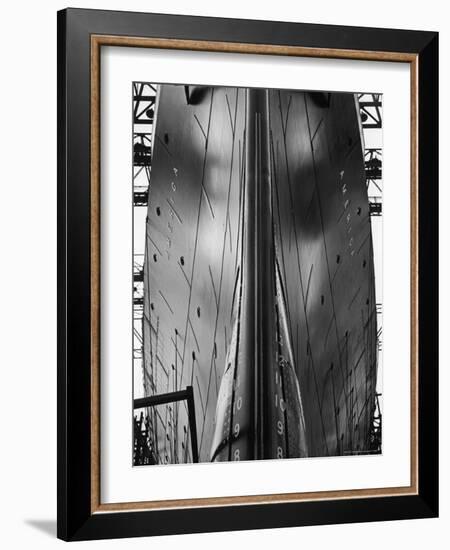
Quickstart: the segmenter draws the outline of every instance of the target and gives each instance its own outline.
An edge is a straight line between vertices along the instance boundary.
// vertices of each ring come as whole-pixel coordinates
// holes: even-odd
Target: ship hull
[[[193,387],[199,460],[242,460],[340,455],[369,452],[375,396],[377,356],[375,287],[371,227],[364,169],[364,155],[357,107],[353,94],[219,88],[165,85],[159,87],[153,144],[144,269],[143,362],[144,394],[149,397]],[[148,409],[152,447],[156,463],[192,462],[188,406],[182,402]]]

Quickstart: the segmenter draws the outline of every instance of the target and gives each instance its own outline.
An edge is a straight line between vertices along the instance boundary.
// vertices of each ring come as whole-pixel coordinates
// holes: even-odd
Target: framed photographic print
[[[58,537],[73,540],[430,517],[438,514],[437,231],[438,35],[427,32],[70,9],[58,13],[58,316]]]

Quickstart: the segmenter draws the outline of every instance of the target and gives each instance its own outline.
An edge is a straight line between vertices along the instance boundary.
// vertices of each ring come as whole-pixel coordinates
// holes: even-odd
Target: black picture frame
[[[58,511],[57,536],[65,540],[78,540],[235,530],[437,517],[438,511],[438,33],[430,32],[211,18],[79,9],[58,11],[58,427]],[[91,39],[93,35],[170,39],[325,49],[347,52],[392,52],[415,55],[417,59],[418,266],[418,461],[418,494],[360,498],[324,499],[310,501],[145,510],[95,513],[92,506],[92,485],[96,482],[92,468],[91,438],[92,422],[91,408],[92,384],[91,362],[94,351],[91,333],[91,145]]]

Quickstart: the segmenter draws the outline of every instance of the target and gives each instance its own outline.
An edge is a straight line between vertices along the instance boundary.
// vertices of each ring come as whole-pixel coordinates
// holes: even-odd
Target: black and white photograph
[[[380,454],[382,450],[382,94],[373,93],[306,91],[133,82],[131,108],[133,120],[132,152],[133,242],[133,466]]]

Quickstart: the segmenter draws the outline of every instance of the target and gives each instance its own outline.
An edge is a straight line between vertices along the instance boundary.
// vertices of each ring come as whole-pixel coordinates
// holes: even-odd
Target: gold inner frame
[[[91,82],[90,103],[91,125],[90,133],[91,225],[91,330],[91,513],[119,511],[207,507],[233,505],[242,505],[356,498],[418,495],[418,193],[418,55],[414,54],[391,52],[298,47],[288,46],[151,38],[144,38],[108,35],[91,35],[91,61],[90,72]],[[410,486],[398,487],[256,495],[113,503],[103,504],[100,500],[100,309],[100,112],[100,46],[113,46],[235,53],[381,61],[410,63],[410,88],[411,110],[410,118],[411,138],[411,190],[410,194],[411,254],[411,318],[410,322],[411,360],[411,411]]]

